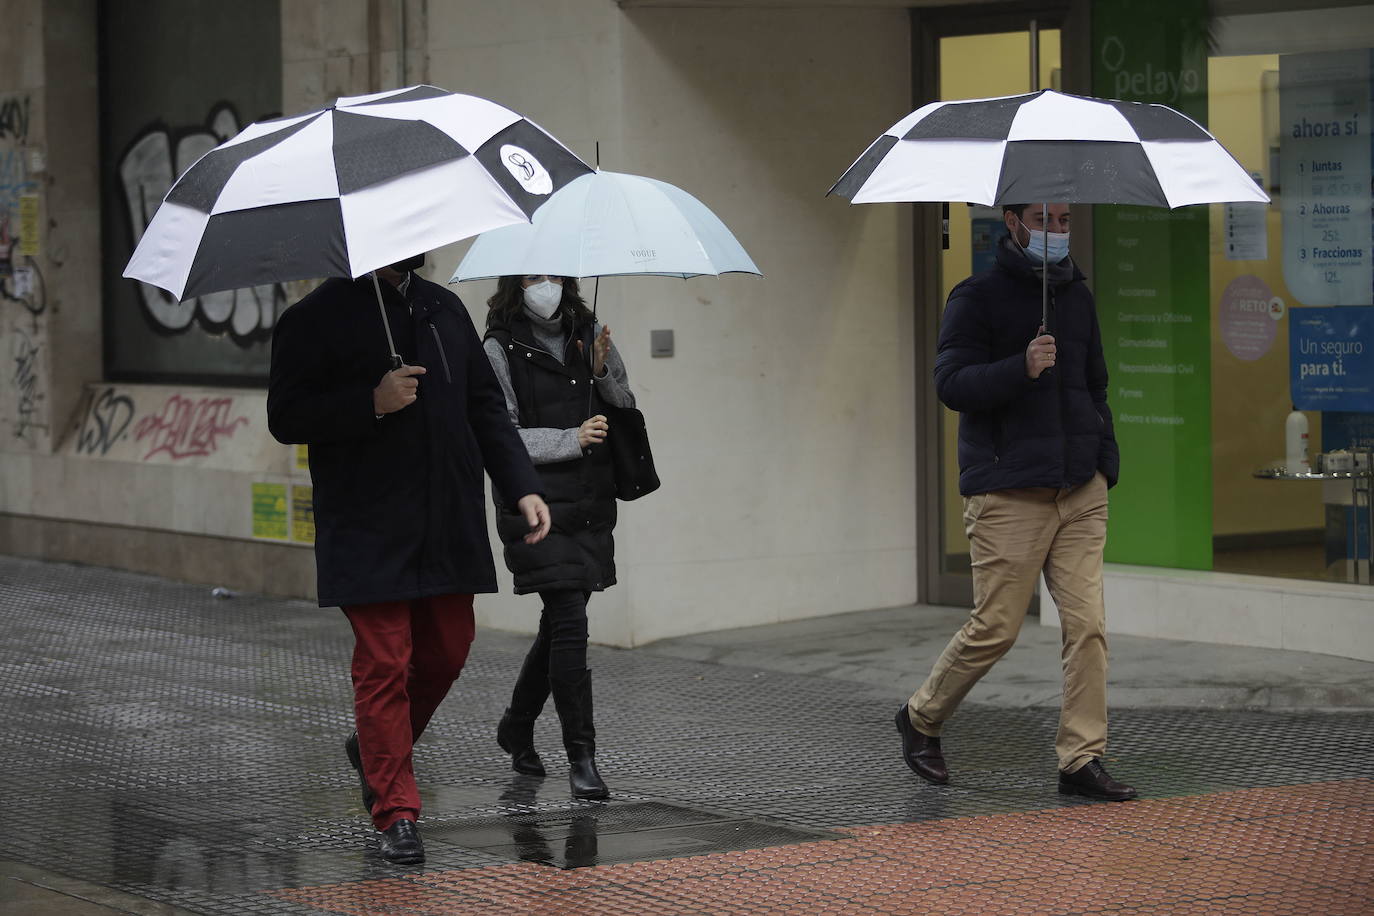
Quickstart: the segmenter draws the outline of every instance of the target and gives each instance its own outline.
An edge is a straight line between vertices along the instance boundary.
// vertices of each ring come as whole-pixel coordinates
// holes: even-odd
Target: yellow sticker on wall
[[[287,486],[281,483],[253,482],[252,487],[252,533],[254,537],[282,540],[288,540]]]
[[[19,253],[24,256],[34,257],[39,255],[41,250],[39,230],[39,198],[35,195],[22,195],[18,198],[19,210]]]
[[[313,514],[313,487],[308,485],[292,485],[291,490],[291,521],[292,539],[298,542],[314,544],[315,539],[315,526]]]
[[[308,444],[297,444],[295,447],[295,468],[299,470],[309,470],[308,451]]]

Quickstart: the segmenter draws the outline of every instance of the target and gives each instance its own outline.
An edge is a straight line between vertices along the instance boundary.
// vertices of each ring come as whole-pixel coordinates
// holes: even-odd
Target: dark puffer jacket
[[[1041,324],[1041,275],[1008,237],[999,246],[995,266],[960,283],[950,294],[940,329],[934,376],[939,399],[960,414],[958,448],[960,493],[966,496],[997,490],[1042,486],[1061,488],[1083,484],[1101,470],[1111,487],[1118,481],[1119,453],[1107,400],[1108,376],[1094,303],[1081,272],[1068,260],[1050,268],[1049,325],[1057,347],[1056,366],[1033,381],[1026,375],[1025,352]]]
[[[504,547],[504,559],[514,578],[516,594],[565,589],[601,591],[615,583],[613,530],[617,517],[614,477],[608,451],[603,447],[584,448],[582,457],[536,465],[553,523],[549,535],[537,545],[524,544],[523,537],[529,531],[522,518],[496,494],[497,530]],[[585,354],[592,351],[592,326],[580,326],[568,340],[562,363],[539,346],[526,318],[518,316],[512,323],[491,325],[485,335],[498,341],[506,353],[522,428],[572,429],[605,408],[595,392]]]

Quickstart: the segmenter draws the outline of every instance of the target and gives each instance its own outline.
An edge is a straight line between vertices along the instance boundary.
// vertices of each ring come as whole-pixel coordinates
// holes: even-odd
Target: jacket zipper
[[[439,352],[444,371],[446,381],[451,384],[453,380],[450,371],[449,364],[446,357],[446,353],[440,337],[432,320],[427,322],[436,342]]]
[[[558,362],[558,358],[548,351],[534,344],[523,341],[517,338],[512,337],[512,342],[518,345],[550,357]],[[560,361],[560,366],[565,364]]]
[[[534,344],[526,342],[512,336],[511,339],[512,343],[547,356],[557,361],[557,357],[550,353],[546,350]],[[592,407],[593,395],[595,388],[591,381],[590,366],[589,369],[589,380],[587,388],[588,394],[588,404],[586,412],[588,417],[592,416]],[[567,363],[560,363],[566,368]]]

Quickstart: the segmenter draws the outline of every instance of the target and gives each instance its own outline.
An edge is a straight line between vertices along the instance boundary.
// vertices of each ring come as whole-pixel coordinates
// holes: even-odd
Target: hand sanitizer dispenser
[[[1306,416],[1294,406],[1285,422],[1286,440],[1286,471],[1291,474],[1310,473],[1310,465],[1308,453],[1309,425]]]

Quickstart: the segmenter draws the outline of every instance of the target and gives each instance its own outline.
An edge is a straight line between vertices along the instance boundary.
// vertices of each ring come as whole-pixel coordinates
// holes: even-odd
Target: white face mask
[[[1041,230],[1033,230],[1021,223],[1030,236],[1029,244],[1024,247],[1024,251],[1035,260],[1055,264],[1063,260],[1069,253],[1070,233],[1047,233]]]
[[[533,313],[546,320],[552,317],[560,305],[562,296],[562,286],[549,280],[545,280],[523,289],[524,303]]]

